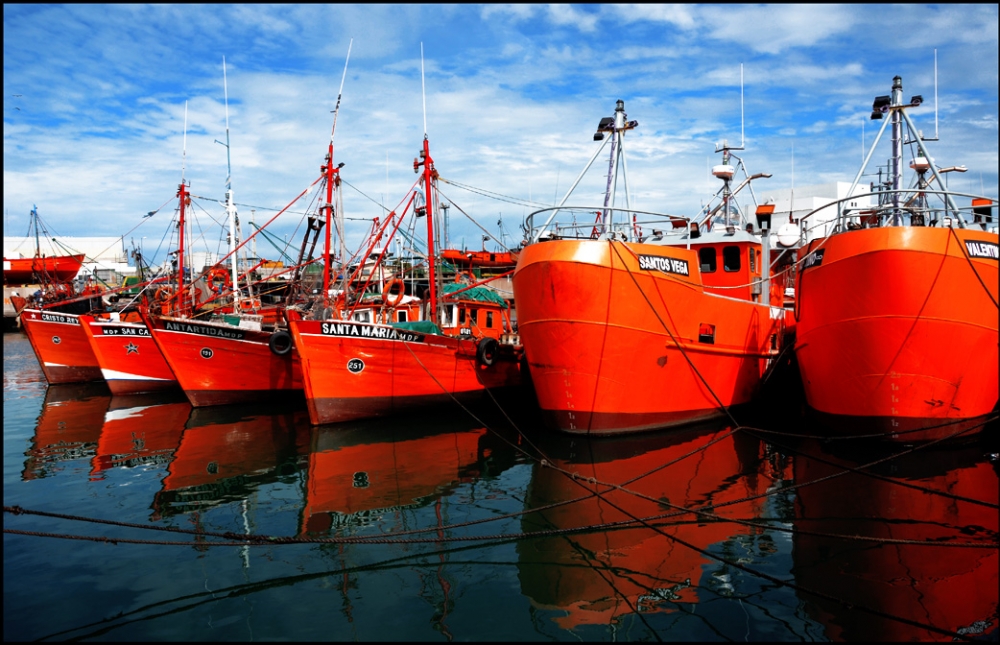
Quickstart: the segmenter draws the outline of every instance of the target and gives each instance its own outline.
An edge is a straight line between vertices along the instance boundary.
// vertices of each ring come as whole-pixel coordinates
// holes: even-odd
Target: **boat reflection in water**
[[[112,398],[104,382],[89,382],[76,384],[50,385],[46,391],[41,412],[22,472],[22,480],[27,481],[53,475],[59,468],[59,462],[91,457],[95,454],[105,415]]]
[[[91,462],[91,480],[105,479],[105,471],[113,468],[128,468],[150,465],[160,465],[169,463],[178,447],[184,427],[192,408],[180,390],[169,394],[163,393],[122,396],[113,397],[104,416],[96,453]]]
[[[694,507],[732,502],[765,492],[773,480],[764,475],[760,441],[718,426],[714,429],[595,439],[548,436],[551,443],[543,447],[553,467],[536,465],[528,492],[528,507],[534,508],[580,498],[572,503],[526,515],[521,523],[523,532],[570,529],[666,515],[670,517],[649,521],[657,530],[640,525],[562,534],[517,543],[520,588],[538,610],[556,610],[553,620],[561,629],[576,629],[583,625],[616,625],[628,613],[678,610],[677,603],[698,603],[705,585],[713,586],[709,596],[727,595],[727,580],[718,562],[698,551],[742,535],[759,542],[753,553],[774,550],[762,544],[771,538],[749,527],[676,512],[673,506]],[[721,516],[752,520],[761,516],[764,498],[729,505],[712,511]],[[610,490],[600,482],[621,485],[645,497],[620,490]],[[560,470],[578,474],[575,480]],[[587,496],[598,489],[602,497]]]
[[[404,424],[398,420],[371,419],[314,428],[308,463],[306,502],[302,514],[301,533],[324,533],[365,527],[377,522],[399,517],[404,511],[428,506],[446,496],[458,485],[475,481],[485,474],[495,474],[513,462],[513,452],[492,432],[464,415],[439,414],[433,417],[424,416]]]
[[[974,444],[918,451],[868,470],[888,480],[854,473],[797,489],[797,532],[794,538],[795,580],[803,588],[820,590],[830,596],[898,618],[884,617],[804,594],[807,612],[824,625],[830,640],[878,641],[949,640],[947,636],[904,622],[909,621],[973,637],[991,632],[995,641],[998,592],[997,510],[998,474],[982,456],[982,448]],[[794,471],[796,483],[812,481],[887,456],[890,452],[841,450],[833,455],[814,446],[807,450],[832,464],[805,457],[796,457]],[[841,535],[874,537],[895,540],[981,542],[985,548],[964,548],[902,544],[884,544],[807,534],[803,531]],[[958,497],[982,501],[979,505]],[[898,444],[885,450],[900,451]]]
[[[309,434],[308,417],[305,409],[269,406],[225,406],[192,409],[173,459],[153,503],[153,520],[180,514],[199,512],[225,503],[244,500],[258,487],[275,482],[287,468],[292,475],[297,471],[296,462],[305,453]]]

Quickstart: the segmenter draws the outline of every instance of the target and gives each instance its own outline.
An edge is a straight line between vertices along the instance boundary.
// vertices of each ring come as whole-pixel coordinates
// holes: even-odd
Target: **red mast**
[[[321,169],[326,176],[326,227],[324,251],[323,298],[324,307],[329,307],[330,266],[331,262],[331,231],[333,206],[332,201],[334,181],[335,175],[339,169],[335,169],[333,165],[333,142],[331,137],[326,163]]]
[[[180,201],[179,220],[178,274],[177,277],[177,287],[178,303],[179,309],[183,310],[185,306],[184,275],[184,242],[185,220],[185,210],[187,198],[186,183],[182,180],[178,190],[178,196]]]
[[[425,187],[425,203],[428,231],[428,267],[429,289],[429,319],[433,322],[437,322],[437,308],[435,267],[436,261],[434,241],[433,203],[432,188],[433,161],[429,152],[429,140],[425,133],[423,145],[423,160]]]
[[[326,188],[326,227],[324,251],[325,255],[324,261],[323,300],[324,308],[330,307],[329,298],[330,268],[331,260],[331,228],[333,217],[333,190],[335,180],[339,181],[339,170],[340,166],[334,167],[334,139],[344,83],[346,76],[353,39],[351,39],[349,46],[335,108],[333,112],[334,116],[326,164],[320,169],[326,176],[327,183]],[[343,231],[339,231],[342,238]],[[343,249],[343,240],[341,244]]]

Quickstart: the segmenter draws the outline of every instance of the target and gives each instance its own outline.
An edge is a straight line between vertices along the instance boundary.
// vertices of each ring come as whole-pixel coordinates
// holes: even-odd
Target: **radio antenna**
[[[938,78],[937,55],[937,49],[934,49],[934,85],[935,107],[935,140],[938,140]]]
[[[742,62],[740,67],[741,79],[741,149],[745,147],[744,130],[744,73],[743,64]]]
[[[184,183],[186,171],[186,141],[187,131],[188,109],[188,101],[185,101],[184,124],[183,140],[182,163],[182,184]]]
[[[353,38],[349,41],[349,46],[344,69],[335,107],[333,123],[331,134],[331,145],[333,142],[339,111],[344,84],[346,77],[351,49],[353,44]]]
[[[425,138],[427,137],[426,104],[425,84],[424,73],[424,57],[423,44],[421,41],[421,77],[422,91],[423,113],[423,121]]]

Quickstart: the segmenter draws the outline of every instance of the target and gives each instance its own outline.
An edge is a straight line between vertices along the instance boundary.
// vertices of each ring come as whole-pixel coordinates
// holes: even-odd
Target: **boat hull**
[[[40,282],[53,283],[69,282],[75,278],[83,263],[85,255],[58,256],[35,258],[4,258],[4,284],[9,285],[19,285],[32,284]]]
[[[797,330],[795,348],[808,406],[828,416],[878,418],[887,429],[934,421],[968,419],[989,413],[996,406],[998,397],[997,235],[974,230],[913,227],[888,227],[844,232],[799,250],[805,267],[798,275]],[[984,246],[993,250],[993,258],[972,256]]]
[[[409,332],[382,326],[348,322],[291,320],[289,325],[295,344],[302,356],[306,398],[311,422],[316,425],[391,415],[406,411],[478,397],[488,390],[518,386],[521,382],[518,354],[509,346],[501,346],[495,361],[488,367],[477,363],[475,341],[437,335]]]
[[[174,318],[145,316],[145,320],[160,351],[192,406],[197,407],[251,403],[301,396],[303,387],[301,364],[295,348],[280,357],[269,349],[270,333],[217,324]]]
[[[81,323],[79,315],[43,311],[35,309],[23,309],[21,317],[22,324],[48,383],[57,384],[102,380],[103,376],[94,353]]]
[[[113,395],[128,395],[174,389],[178,388],[177,381],[144,323],[98,320],[86,315],[80,317],[81,324],[93,351],[104,379]]]
[[[755,393],[780,336],[784,310],[709,293],[702,288],[696,253],[683,248],[604,241],[557,240],[533,244],[522,251],[514,278],[514,291],[518,309],[518,326],[540,407],[556,429],[577,434],[618,434],[679,425],[724,415],[725,408],[748,402]],[[670,267],[675,273],[647,267]]]

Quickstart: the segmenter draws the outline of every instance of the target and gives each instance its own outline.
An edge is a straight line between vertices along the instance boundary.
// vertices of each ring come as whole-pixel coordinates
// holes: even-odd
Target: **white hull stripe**
[[[132,374],[113,370],[101,369],[102,374],[106,380],[138,380],[161,381],[168,381],[174,379],[167,379],[141,375]]]

